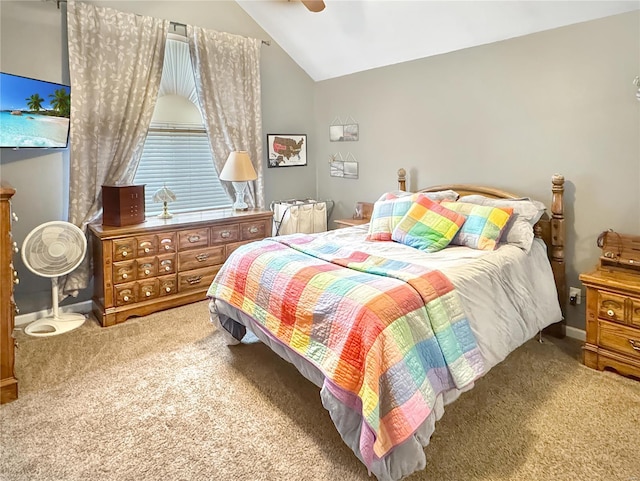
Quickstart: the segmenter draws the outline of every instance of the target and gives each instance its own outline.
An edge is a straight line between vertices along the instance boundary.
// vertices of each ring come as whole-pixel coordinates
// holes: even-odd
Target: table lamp
[[[157,203],[162,202],[163,204],[163,212],[156,217],[163,219],[168,219],[173,217],[173,214],[169,213],[168,208],[168,203],[177,200],[176,195],[165,185],[156,191],[153,196],[153,202]]]
[[[219,176],[220,180],[231,181],[235,191],[236,199],[233,205],[234,210],[240,210],[238,211],[248,210],[248,206],[244,199],[245,192],[248,181],[254,180],[258,177],[249,157],[248,152],[244,151],[232,151],[229,155],[227,160]]]

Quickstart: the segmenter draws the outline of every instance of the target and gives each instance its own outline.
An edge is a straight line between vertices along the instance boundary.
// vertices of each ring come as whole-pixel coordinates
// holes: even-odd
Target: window
[[[159,189],[165,186],[175,193],[177,200],[169,205],[169,210],[173,213],[196,211],[216,208],[229,207],[233,203],[222,186],[215,169],[209,142],[199,109],[188,44],[183,40],[177,40],[173,36],[167,40],[161,84],[156,105],[139,164],[134,179],[135,184],[145,184],[145,209],[148,215],[155,215],[161,213],[163,204],[153,203],[153,194]]]

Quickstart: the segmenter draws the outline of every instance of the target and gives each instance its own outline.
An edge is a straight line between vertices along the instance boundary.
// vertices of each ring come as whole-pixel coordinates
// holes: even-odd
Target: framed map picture
[[[307,165],[307,140],[305,134],[267,134],[267,144],[268,168],[299,166],[303,166]]]

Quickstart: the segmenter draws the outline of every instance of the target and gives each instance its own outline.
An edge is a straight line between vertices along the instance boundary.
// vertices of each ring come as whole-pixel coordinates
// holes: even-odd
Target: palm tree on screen
[[[36,93],[25,99],[30,110],[38,112],[42,109],[42,103],[46,100],[39,96],[41,95]]]
[[[66,117],[70,117],[70,95],[63,89],[58,89],[54,91],[54,93],[49,95],[52,99],[50,103],[54,110],[60,115]]]

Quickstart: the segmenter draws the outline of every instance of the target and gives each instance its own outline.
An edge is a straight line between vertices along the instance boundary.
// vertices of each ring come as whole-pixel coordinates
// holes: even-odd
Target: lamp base
[[[236,195],[236,199],[233,205],[233,209],[237,211],[247,211],[249,207],[247,203],[244,200],[244,196],[245,190],[247,186],[247,182],[232,182]]]
[[[157,218],[162,219],[169,219],[173,217],[173,213],[172,215],[168,210],[168,206],[166,201],[164,201],[163,204],[163,212],[157,216]]]

